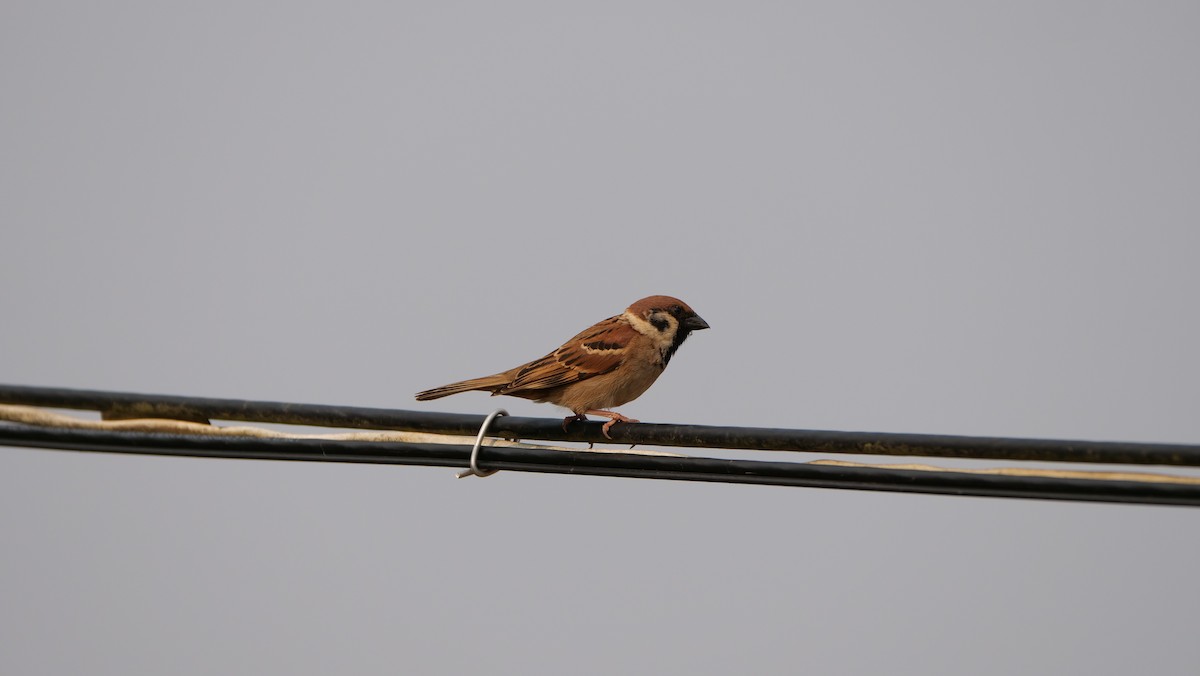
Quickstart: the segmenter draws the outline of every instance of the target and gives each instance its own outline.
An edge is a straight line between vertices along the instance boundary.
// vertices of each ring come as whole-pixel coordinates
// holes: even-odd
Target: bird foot
[[[616,412],[600,410],[589,410],[584,413],[610,418],[602,427],[602,434],[609,439],[613,439],[609,433],[610,428],[617,422],[632,423],[637,423],[641,421],[633,419]]]
[[[582,414],[576,414],[578,415],[569,416],[565,417],[562,424],[563,431],[566,432],[568,431],[568,427],[570,423],[580,421],[587,421],[586,415]]]

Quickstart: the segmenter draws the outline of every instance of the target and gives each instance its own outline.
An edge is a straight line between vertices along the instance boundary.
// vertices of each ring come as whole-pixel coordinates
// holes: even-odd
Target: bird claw
[[[605,437],[611,440],[612,438],[609,433],[609,429],[618,422],[631,423],[638,423],[639,421],[614,412],[605,412],[603,413],[611,418],[602,426],[602,432]]]
[[[608,430],[618,421],[614,418],[606,422],[602,427],[602,433],[604,437],[611,440],[612,438]]]
[[[586,413],[610,418],[602,427],[602,433],[605,438],[612,440],[609,430],[616,422],[633,423],[638,423],[639,421],[612,411],[590,410],[585,413],[575,415],[564,418],[563,423],[563,429],[566,433],[569,423],[577,421],[587,421]]]
[[[562,426],[564,432],[568,432],[568,427],[570,423],[580,421],[587,421],[586,415],[582,414],[577,414],[579,415],[568,416],[563,419]]]

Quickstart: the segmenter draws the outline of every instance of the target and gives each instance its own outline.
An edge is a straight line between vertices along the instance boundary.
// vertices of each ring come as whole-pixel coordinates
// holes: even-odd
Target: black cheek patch
[[[649,317],[649,321],[659,332],[665,332],[669,327],[669,321],[656,314]]]

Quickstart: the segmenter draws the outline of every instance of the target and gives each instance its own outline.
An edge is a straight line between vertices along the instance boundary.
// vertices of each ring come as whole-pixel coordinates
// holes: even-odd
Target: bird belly
[[[574,383],[548,392],[545,401],[567,408],[578,414],[588,410],[607,409],[625,404],[637,398],[650,387],[661,373],[663,369],[648,363],[645,367],[632,369],[621,368]]]

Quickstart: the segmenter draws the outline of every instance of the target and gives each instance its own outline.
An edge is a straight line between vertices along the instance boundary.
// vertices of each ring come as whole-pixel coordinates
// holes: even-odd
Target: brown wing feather
[[[554,352],[521,368],[512,382],[499,393],[512,394],[514,390],[544,390],[569,384],[611,371],[619,366],[626,356],[628,343],[638,334],[620,315],[603,321],[580,333]]]

